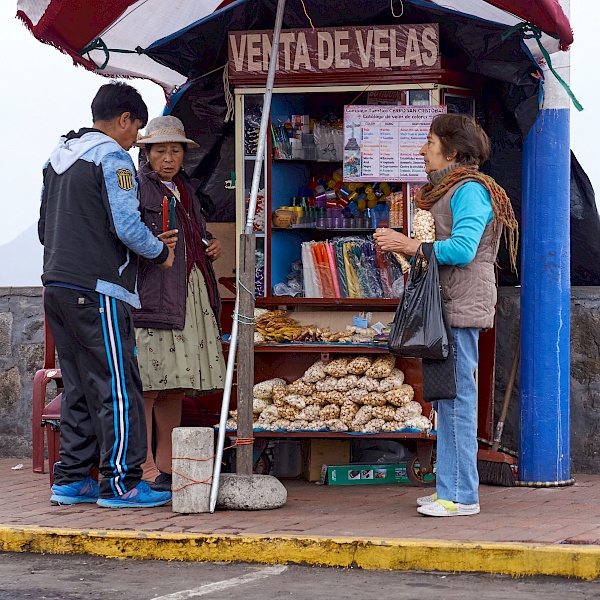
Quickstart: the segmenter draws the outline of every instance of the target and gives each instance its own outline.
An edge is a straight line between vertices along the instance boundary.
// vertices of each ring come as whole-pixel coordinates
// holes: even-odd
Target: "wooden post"
[[[240,271],[239,312],[236,316],[239,320],[239,344],[237,366],[237,382],[238,438],[253,438],[253,411],[254,359],[254,330],[253,319],[255,303],[254,297],[255,281],[255,259],[256,239],[254,234],[240,234],[240,254],[239,267]],[[253,444],[238,446],[236,454],[236,472],[241,475],[251,476],[253,469]]]

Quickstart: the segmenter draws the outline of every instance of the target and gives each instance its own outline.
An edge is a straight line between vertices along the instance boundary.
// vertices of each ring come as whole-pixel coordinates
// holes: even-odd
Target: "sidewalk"
[[[482,513],[475,516],[455,518],[427,518],[416,513],[416,498],[433,490],[408,486],[321,486],[298,480],[284,480],[288,493],[288,504],[279,510],[254,512],[218,511],[214,514],[182,515],[171,512],[170,506],[153,509],[102,509],[93,504],[64,507],[50,506],[49,476],[32,473],[30,460],[0,459],[0,486],[4,492],[0,510],[0,550],[54,553],[89,553],[103,556],[185,560],[240,561],[271,563],[297,563],[348,567],[506,573],[514,575],[542,574],[592,578],[600,577],[600,475],[575,475],[576,485],[563,488],[480,487]],[[25,465],[19,470],[10,470],[18,463]]]

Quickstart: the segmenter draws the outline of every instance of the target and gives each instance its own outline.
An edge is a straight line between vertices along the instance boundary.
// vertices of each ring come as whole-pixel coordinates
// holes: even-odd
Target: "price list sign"
[[[446,106],[361,106],[352,105],[344,107],[344,181],[415,182],[427,181],[423,160],[418,152],[426,141],[431,121],[435,116],[446,112]]]

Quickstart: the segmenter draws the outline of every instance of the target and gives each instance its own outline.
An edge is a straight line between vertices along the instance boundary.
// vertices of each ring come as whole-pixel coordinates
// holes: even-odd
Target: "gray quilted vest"
[[[493,219],[485,228],[474,259],[464,267],[449,265],[440,265],[439,270],[440,279],[444,300],[451,327],[488,329],[493,326],[497,294],[495,268],[494,266],[499,246],[500,230],[497,241],[493,242]],[[475,179],[466,178],[454,186],[430,208],[435,221],[436,240],[445,240],[451,237],[453,219],[450,203],[452,196],[460,186]]]

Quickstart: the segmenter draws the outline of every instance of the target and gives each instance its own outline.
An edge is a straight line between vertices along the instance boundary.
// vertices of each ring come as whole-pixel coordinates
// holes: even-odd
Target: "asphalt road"
[[[208,600],[242,597],[246,600],[295,599],[323,598],[327,600],[465,600],[469,599],[504,600],[538,599],[543,600],[575,600],[600,598],[600,581],[584,581],[542,577],[515,579],[505,576],[388,571],[367,571],[356,569],[337,569],[294,566],[275,566],[210,563],[189,563],[100,558],[78,555],[61,556],[0,553],[0,600],[113,600],[185,600],[204,597]]]

